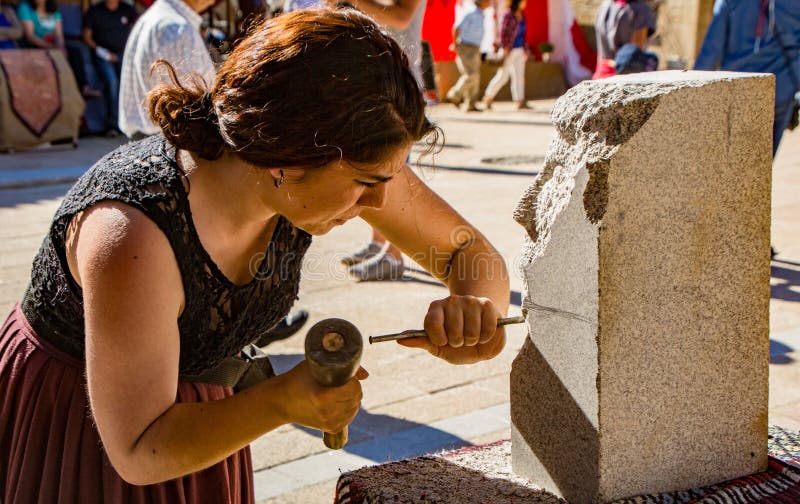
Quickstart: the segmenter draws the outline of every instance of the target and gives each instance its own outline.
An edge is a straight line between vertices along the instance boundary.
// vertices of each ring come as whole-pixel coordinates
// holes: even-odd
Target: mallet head
[[[354,376],[359,366],[363,348],[363,340],[360,332],[353,324],[345,320],[336,318],[330,318],[318,322],[308,331],[305,341],[305,356],[313,376],[322,386],[339,386],[345,383]]]
[[[331,387],[341,386],[354,376],[358,369],[363,348],[363,342],[361,334],[354,325],[343,319],[332,318],[323,320],[312,326],[307,334],[305,342],[305,355],[311,374],[320,385]],[[324,432],[323,439],[326,447],[333,449],[341,449],[346,445],[348,437],[348,430],[346,426],[342,431],[335,433]]]

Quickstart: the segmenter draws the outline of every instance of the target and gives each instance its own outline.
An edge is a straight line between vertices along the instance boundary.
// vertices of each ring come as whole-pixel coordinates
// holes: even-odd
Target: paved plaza
[[[297,426],[283,426],[252,444],[257,499],[272,503],[327,503],[333,500],[334,484],[341,471],[410,456],[509,437],[509,374],[511,363],[526,337],[524,326],[508,326],[508,346],[494,361],[455,368],[420,351],[386,343],[365,347],[363,366],[372,374],[364,383],[363,407],[350,428],[350,443],[340,452],[325,450],[319,433]],[[518,113],[510,103],[498,103],[492,112],[467,114],[447,104],[431,108],[430,115],[444,129],[446,145],[438,155],[418,158],[425,146],[416,146],[412,157],[422,177],[458,211],[483,231],[507,260],[511,274],[512,304],[510,315],[519,315],[523,283],[518,267],[525,231],[510,218],[514,207],[539,170],[553,131],[549,116],[553,100],[530,102],[534,109]],[[444,286],[412,264],[401,281],[357,283],[348,278],[338,258],[363,244],[370,232],[364,222],[352,222],[314,240],[307,257],[297,307],[306,309],[312,314],[307,327],[323,318],[338,317],[352,321],[365,336],[420,328],[429,303],[448,294]],[[120,140],[85,139],[76,150],[61,148],[0,156],[0,310],[5,314],[24,292],[32,259],[69,182]],[[772,263],[770,318],[770,423],[800,430],[800,252],[800,132],[786,133],[774,167],[772,201],[772,241],[779,254]],[[267,347],[278,373],[287,370],[303,358],[303,332],[291,338]]]

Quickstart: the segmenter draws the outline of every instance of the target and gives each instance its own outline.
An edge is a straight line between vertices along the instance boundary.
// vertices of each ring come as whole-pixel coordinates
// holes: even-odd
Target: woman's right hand
[[[307,364],[304,360],[291,370],[281,376],[285,381],[286,401],[284,405],[285,413],[288,423],[295,423],[326,432],[337,433],[344,429],[353,419],[359,410],[362,397],[362,391],[360,380],[366,379],[370,374],[361,366],[355,376],[339,387],[325,387],[317,383],[311,374]]]

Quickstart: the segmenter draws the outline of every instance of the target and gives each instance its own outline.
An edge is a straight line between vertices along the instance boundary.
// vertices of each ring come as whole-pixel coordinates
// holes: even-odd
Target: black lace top
[[[27,318],[38,335],[72,356],[83,358],[85,349],[82,291],[69,273],[65,250],[66,231],[73,216],[98,202],[112,200],[123,202],[140,210],[159,226],[169,240],[181,272],[186,306],[179,319],[180,345],[180,374],[196,375],[214,366],[266,332],[287,314],[297,296],[302,259],[312,239],[309,234],[295,227],[283,217],[279,217],[272,239],[263,256],[253,281],[238,287],[224,276],[203,247],[194,226],[188,199],[189,182],[175,161],[175,151],[159,135],[120,147],[96,163],[69,191],[54,218],[51,229],[34,260],[31,280],[22,305]]]

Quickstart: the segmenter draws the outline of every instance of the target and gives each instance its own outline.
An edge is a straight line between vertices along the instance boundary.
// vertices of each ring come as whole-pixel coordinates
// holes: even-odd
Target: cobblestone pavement
[[[525,338],[524,329],[511,326],[507,348],[497,359],[473,366],[453,367],[424,354],[389,343],[366,348],[363,363],[372,376],[364,382],[364,406],[350,429],[350,444],[341,452],[326,452],[318,434],[296,426],[283,426],[252,444],[258,498],[264,502],[299,503],[331,502],[339,471],[400,457],[508,437],[509,370],[511,362]],[[516,266],[525,232],[509,217],[524,188],[535,178],[552,134],[548,113],[553,101],[537,101],[532,111],[516,112],[510,104],[498,103],[492,113],[464,114],[445,104],[431,109],[431,115],[445,131],[447,145],[438,156],[421,158],[419,169],[426,181],[461,213],[481,229],[508,260],[511,272],[513,314],[518,313],[522,284]],[[446,290],[426,274],[413,267],[402,281],[357,283],[347,278],[336,257],[361,245],[370,232],[365,224],[355,221],[315,240],[308,254],[298,307],[311,311],[309,325],[328,316],[349,319],[366,334],[379,334],[420,327],[429,302],[446,295]],[[774,168],[772,237],[779,254],[772,265],[770,423],[800,429],[800,305],[800,132],[786,134]],[[67,185],[35,185],[14,189],[0,189],[0,308],[6,313],[25,289],[31,260]],[[86,141],[75,151],[42,152],[0,156],[0,180],[27,180],[22,171],[86,165],[86,153],[108,148],[110,144]],[[287,370],[302,358],[303,334],[269,346],[277,371]]]

